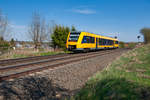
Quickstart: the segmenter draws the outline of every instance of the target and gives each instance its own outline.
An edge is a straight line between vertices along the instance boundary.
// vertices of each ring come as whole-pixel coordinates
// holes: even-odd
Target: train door
[[[96,49],[98,49],[98,40],[100,39],[96,38]]]

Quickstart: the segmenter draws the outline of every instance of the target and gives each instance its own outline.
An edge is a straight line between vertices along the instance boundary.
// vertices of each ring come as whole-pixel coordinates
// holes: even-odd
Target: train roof
[[[89,32],[85,32],[91,34],[93,34],[99,36],[101,36],[103,38],[114,40],[118,40],[118,39],[106,36],[103,36],[102,35]],[[86,31],[73,31],[70,33],[79,33],[84,32]]]

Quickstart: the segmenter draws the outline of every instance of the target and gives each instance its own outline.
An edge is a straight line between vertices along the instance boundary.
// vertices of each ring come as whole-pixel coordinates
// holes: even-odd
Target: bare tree
[[[7,17],[3,15],[1,9],[0,11],[0,38],[2,38],[3,39],[6,35],[9,29],[8,21]]]
[[[36,49],[41,46],[42,42],[45,41],[46,41],[48,35],[47,28],[44,17],[43,19],[42,19],[39,13],[35,12],[36,13],[33,13],[31,25],[30,23],[28,31],[30,37],[34,43]]]
[[[51,36],[53,32],[56,25],[54,20],[50,20],[47,25],[47,30],[48,34],[47,32],[48,38],[47,36],[47,41],[50,42],[52,41]]]

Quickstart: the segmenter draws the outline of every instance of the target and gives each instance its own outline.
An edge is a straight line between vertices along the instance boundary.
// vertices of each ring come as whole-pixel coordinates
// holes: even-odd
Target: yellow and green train
[[[87,32],[70,32],[67,39],[66,46],[67,50],[70,51],[74,51],[74,52],[78,51],[82,51],[86,52],[88,51],[95,50],[104,49],[117,48],[119,47],[118,40],[116,38],[112,38],[108,37],[95,34]]]

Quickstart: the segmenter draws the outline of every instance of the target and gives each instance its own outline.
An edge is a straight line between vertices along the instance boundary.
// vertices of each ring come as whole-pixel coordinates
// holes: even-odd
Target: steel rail
[[[55,57],[59,57],[69,55],[71,54],[55,54],[57,55],[53,55],[39,56],[30,57],[22,58],[10,59],[4,60],[0,60],[0,66],[4,66],[13,64],[13,63],[17,64],[16,63],[24,62],[28,62],[32,60],[32,61],[35,60],[47,59]]]
[[[15,69],[27,68],[31,66],[32,65],[43,64],[48,62],[52,62],[61,60],[65,60],[70,59],[75,57],[84,56],[96,54],[108,52],[106,51],[102,51],[104,52],[100,52],[85,54],[72,55],[68,56],[70,55],[63,57],[59,57],[61,58],[56,57],[51,59],[46,60],[42,61],[44,60],[33,62],[28,63],[17,65],[16,65],[5,67],[0,68],[0,72],[5,72],[10,70]]]
[[[49,69],[53,69],[60,66],[61,65],[63,65],[75,62],[82,60],[88,59],[91,58],[98,56],[100,56],[108,54],[115,52],[116,51],[112,51],[105,53],[101,54],[89,55],[88,54],[86,58],[85,56],[80,58],[67,61],[62,62],[57,64],[49,65],[42,67],[30,70],[17,73],[4,76],[0,76],[0,81],[2,81],[10,79],[15,78],[29,74],[41,71],[51,68]]]

